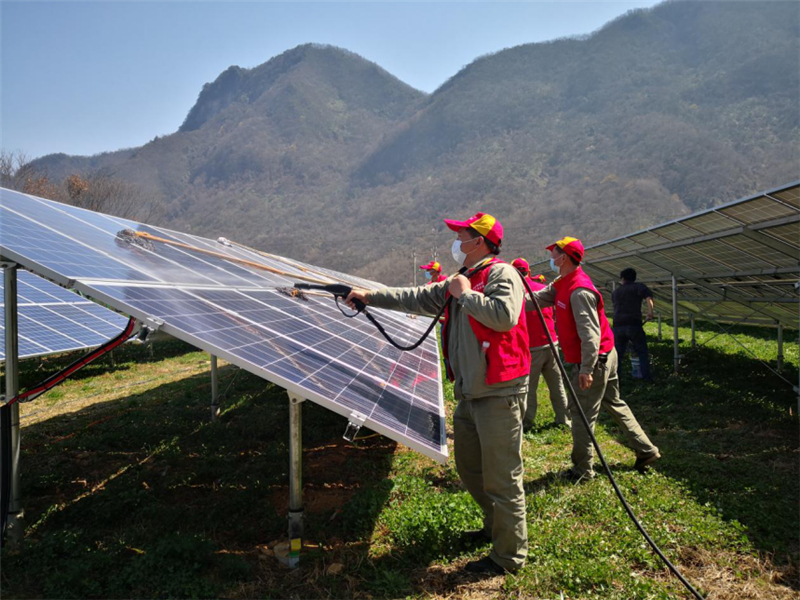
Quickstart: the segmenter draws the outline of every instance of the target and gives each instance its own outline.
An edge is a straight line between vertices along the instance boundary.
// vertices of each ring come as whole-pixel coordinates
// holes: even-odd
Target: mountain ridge
[[[165,209],[162,224],[212,236],[223,235],[250,245],[394,283],[409,280],[396,274],[399,260],[410,273],[411,252],[446,254],[450,238],[440,218],[486,210],[525,234],[508,239],[505,252],[533,256],[549,240],[568,233],[592,243],[797,178],[800,78],[796,65],[800,35],[796,10],[787,3],[730,4],[674,1],[624,14],[590,35],[522,45],[477,58],[428,95],[413,89],[372,62],[344,49],[310,44],[295,47],[252,69],[231,66],[203,87],[179,130],[142,146],[90,157],[48,156],[33,162],[57,178],[82,170],[104,169],[161,195]],[[384,243],[358,242],[379,236]]]

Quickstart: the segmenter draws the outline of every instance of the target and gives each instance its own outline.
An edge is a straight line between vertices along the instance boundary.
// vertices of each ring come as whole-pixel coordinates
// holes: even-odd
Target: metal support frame
[[[690,317],[691,335],[691,345],[693,349],[697,347],[696,342],[695,318],[694,314],[690,312],[689,319]]]
[[[662,341],[663,338],[662,333],[662,317],[660,312],[658,312],[657,315],[657,337],[658,341]]]
[[[646,255],[640,255],[634,252],[605,257],[596,261],[587,261],[586,267],[599,270],[612,277],[612,271],[604,267],[602,263],[625,257],[629,254],[634,255],[640,260],[680,278],[684,281],[692,284],[724,299],[736,302],[756,310],[772,321],[781,316],[769,310],[769,306],[763,307],[753,306],[742,293],[729,287],[721,289],[719,287],[704,280],[716,277],[732,277],[747,274],[744,272],[706,273],[701,276],[691,276],[686,273],[676,269],[674,264],[668,263],[663,264],[650,255],[654,249],[648,248]],[[793,273],[797,272],[797,267],[776,268],[778,267],[759,271],[755,271],[749,274],[760,274]]]
[[[220,412],[219,401],[219,383],[218,372],[217,357],[210,353],[211,375],[211,422],[215,421],[218,417]]]
[[[783,352],[783,326],[781,322],[777,322],[777,370],[780,374],[783,370],[784,353]]]
[[[19,358],[18,335],[17,284],[17,265],[13,263],[2,262],[4,281],[5,375],[5,398],[10,399],[16,397],[19,391]],[[21,506],[20,467],[21,445],[19,403],[15,403],[10,407],[11,425],[10,437],[11,441],[11,472],[9,513],[7,525],[7,537],[10,547],[18,546],[22,541],[24,530],[24,512]]]
[[[678,287],[676,277],[672,274],[672,308],[673,330],[673,358],[674,372],[676,375],[679,371],[679,364],[680,360],[679,345],[678,316]]]
[[[288,566],[297,567],[299,563],[303,534],[303,520],[304,516],[302,490],[302,404],[305,400],[290,393],[289,398],[290,432],[289,457],[290,462],[289,503],[289,541]]]

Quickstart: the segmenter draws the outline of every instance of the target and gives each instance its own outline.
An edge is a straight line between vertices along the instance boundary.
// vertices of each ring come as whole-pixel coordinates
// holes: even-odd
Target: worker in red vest
[[[565,237],[547,247],[551,254],[550,267],[560,275],[553,283],[534,293],[542,307],[555,306],[557,328],[565,362],[573,365],[571,379],[581,406],[593,431],[601,407],[606,410],[623,430],[629,444],[636,452],[635,468],[641,471],[660,458],[659,450],[647,437],[628,406],[620,397],[617,363],[618,359],[612,331],[605,314],[603,297],[580,266],[584,253],[583,245],[577,238]],[[590,437],[579,415],[577,406],[571,403],[573,445],[572,458],[573,467],[564,474],[566,478],[576,482],[592,478],[593,448]],[[530,299],[526,308],[531,311],[535,307]]]
[[[543,376],[548,387],[550,400],[555,414],[555,424],[571,427],[567,396],[558,366],[550,348],[547,334],[542,327],[541,321],[535,311],[527,311],[526,317],[531,355],[531,369],[529,381],[529,390],[526,405],[526,411],[523,421],[523,431],[530,431],[534,426],[538,406],[537,393],[539,378]],[[529,263],[523,258],[517,258],[511,263],[526,279],[533,292],[546,288],[543,274],[531,277]],[[543,308],[542,312],[550,337],[557,346],[558,341],[552,308]]]
[[[426,271],[427,284],[438,283],[447,279],[446,275],[442,274],[442,271],[440,263],[436,261],[431,261],[430,263],[420,266],[419,268]]]
[[[478,213],[465,221],[445,220],[446,225],[458,235],[452,246],[453,259],[467,271],[442,282],[416,288],[388,288],[372,291],[353,291],[346,301],[357,299],[369,305],[424,314],[436,314],[452,295],[445,313],[446,318],[442,337],[446,369],[458,403],[453,418],[456,468],[465,487],[484,512],[483,529],[463,533],[463,542],[492,542],[491,554],[466,565],[467,572],[490,576],[520,570],[527,556],[527,536],[522,453],[522,427],[530,367],[527,326],[524,314],[524,286],[519,276],[510,265],[498,259],[503,233],[502,224],[489,214]]]

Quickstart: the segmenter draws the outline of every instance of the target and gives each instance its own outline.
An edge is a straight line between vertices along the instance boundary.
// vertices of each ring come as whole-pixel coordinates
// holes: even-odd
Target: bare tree
[[[0,155],[0,186],[95,211],[144,222],[151,222],[161,214],[161,199],[157,194],[143,190],[139,186],[115,177],[113,173],[107,170],[99,170],[88,174],[74,173],[65,178],[60,184],[51,181],[46,171],[35,167],[24,152],[1,150]]]
[[[73,174],[66,178],[63,186],[66,193],[63,201],[67,203],[94,211],[107,213],[124,218],[133,219],[145,222],[151,221],[158,213],[160,208],[160,203],[157,195],[143,190],[138,186],[115,177],[110,172],[102,170],[84,176],[80,174]]]

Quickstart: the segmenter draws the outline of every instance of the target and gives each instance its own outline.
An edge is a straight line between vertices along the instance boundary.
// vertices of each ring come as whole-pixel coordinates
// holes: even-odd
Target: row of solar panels
[[[373,282],[277,256],[47,201],[8,190],[0,190],[0,252],[2,256],[132,316],[163,326],[165,332],[189,342],[438,459],[446,459],[438,348],[431,338],[414,353],[402,353],[389,346],[366,321],[346,319],[327,298],[288,296],[279,289],[300,280],[338,281],[367,288],[377,287]],[[678,280],[680,306],[689,312],[724,320],[797,323],[800,242],[800,184],[795,183],[588,248],[584,267],[600,285],[614,282],[623,268],[633,266],[665,307],[670,303],[673,274]],[[22,271],[17,285],[21,357],[54,353],[97,345],[119,333],[126,319],[74,293]],[[401,342],[417,338],[429,321],[378,311],[388,330]]]
[[[587,248],[583,267],[608,294],[623,268],[632,267],[637,271],[637,280],[646,283],[664,304],[671,306],[672,275],[678,280],[678,304],[683,311],[724,321],[743,321],[768,324],[779,322],[797,328],[800,293],[796,286],[800,277],[800,181],[665,223]]]
[[[284,292],[297,281],[342,282],[375,289],[376,283],[238,246],[155,227],[38,198],[0,188],[0,255],[38,274],[143,321],[249,371],[438,460],[445,461],[447,456],[438,348],[435,338],[430,338],[414,352],[403,353],[390,346],[364,318],[347,319],[329,298],[310,294],[300,298]],[[372,309],[389,333],[402,343],[416,340],[426,329],[429,319]]]
[[[19,358],[27,358],[89,348],[102,344],[120,333],[128,321],[123,316],[77,294],[21,269],[18,274],[17,291]],[[0,278],[0,340],[4,334],[4,297],[3,282]],[[0,343],[0,362],[5,359],[5,346]]]

